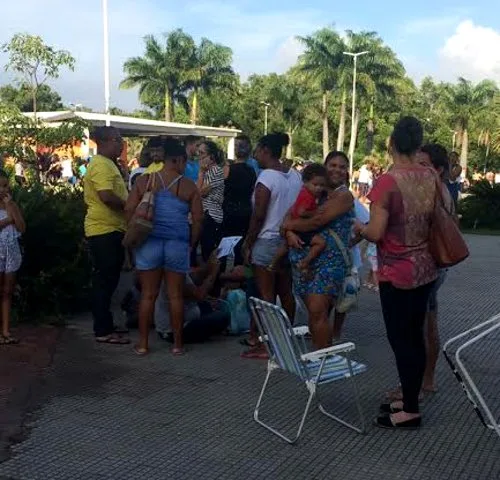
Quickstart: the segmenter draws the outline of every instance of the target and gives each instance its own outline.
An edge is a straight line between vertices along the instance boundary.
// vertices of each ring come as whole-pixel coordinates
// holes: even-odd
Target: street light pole
[[[109,60],[109,44],[108,21],[108,0],[102,0],[103,18],[103,29],[104,69],[104,88],[105,106],[106,122],[106,126],[110,125],[109,111],[110,109],[110,83]]]
[[[353,170],[354,150],[355,142],[354,137],[356,134],[355,129],[356,99],[356,92],[357,70],[357,60],[359,56],[364,55],[369,53],[367,50],[362,52],[355,53],[347,52],[343,52],[343,54],[349,56],[353,57],[353,75],[352,98],[352,105],[351,128],[351,146],[352,146],[349,150],[349,174],[350,182],[352,185]]]
[[[269,103],[262,101],[261,104],[264,105],[265,109],[264,126],[264,135],[267,135],[268,129],[268,108],[270,105]]]

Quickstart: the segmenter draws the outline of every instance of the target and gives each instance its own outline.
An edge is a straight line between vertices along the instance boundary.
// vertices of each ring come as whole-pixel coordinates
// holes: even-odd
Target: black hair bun
[[[392,139],[393,145],[398,152],[402,154],[410,155],[416,152],[421,147],[423,140],[423,128],[421,122],[416,118],[411,116],[407,116],[400,119],[395,126],[392,135]]]

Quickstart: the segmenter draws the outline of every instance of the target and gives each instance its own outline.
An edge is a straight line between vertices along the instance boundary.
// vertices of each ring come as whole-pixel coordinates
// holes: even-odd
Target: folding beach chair
[[[469,371],[465,366],[461,356],[464,350],[470,346],[489,336],[500,329],[500,313],[486,321],[448,340],[443,347],[443,352],[446,360],[453,372],[455,377],[462,387],[469,401],[473,407],[481,422],[486,428],[494,430],[500,438],[500,425],[492,413],[483,396],[480,392]],[[452,356],[448,352],[448,347],[462,339],[462,342],[456,351],[454,356],[455,362],[452,360]],[[470,337],[468,341],[463,342],[466,337]]]
[[[251,310],[258,326],[261,337],[269,354],[267,374],[254,411],[254,417],[255,421],[290,444],[294,443],[299,439],[314,396],[318,399],[319,409],[325,415],[359,433],[363,433],[365,429],[364,420],[359,398],[355,375],[365,371],[367,366],[350,359],[349,354],[355,350],[355,346],[351,341],[320,350],[308,353],[306,347],[304,336],[308,331],[307,327],[292,328],[289,320],[283,309],[270,303],[252,297],[249,302]],[[293,438],[289,438],[259,418],[259,410],[272,372],[278,369],[287,372],[299,378],[304,384],[309,393],[309,396],[296,433]],[[321,402],[317,387],[338,380],[349,378],[353,386],[356,404],[360,420],[360,428],[326,411]],[[299,344],[298,337],[303,339]]]

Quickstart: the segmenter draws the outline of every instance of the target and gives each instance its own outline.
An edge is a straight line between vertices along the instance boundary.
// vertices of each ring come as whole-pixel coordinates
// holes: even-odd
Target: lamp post
[[[103,20],[103,42],[104,56],[103,54],[104,62],[104,92],[105,106],[106,122],[106,126],[110,125],[109,111],[110,109],[110,84],[109,61],[109,43],[108,20],[108,0],[102,0]]]
[[[268,109],[270,105],[270,104],[264,101],[259,102],[265,107],[264,127],[264,135],[267,135],[268,129]]]
[[[343,52],[343,54],[349,56],[353,57],[354,62],[353,67],[353,75],[352,98],[352,105],[351,128],[351,144],[352,146],[349,151],[349,170],[350,182],[352,183],[353,170],[354,148],[355,143],[354,139],[355,133],[355,123],[356,101],[356,90],[357,68],[357,61],[358,57],[370,53],[367,51],[364,51],[355,53],[349,52]]]

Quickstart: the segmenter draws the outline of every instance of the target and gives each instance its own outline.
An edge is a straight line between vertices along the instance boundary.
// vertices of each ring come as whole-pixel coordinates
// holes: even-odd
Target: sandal
[[[244,338],[239,340],[240,345],[248,347],[253,348],[257,347],[259,344],[259,342],[254,342],[256,343],[251,342],[249,338]]]
[[[390,415],[384,415],[377,417],[374,423],[378,427],[386,429],[413,430],[417,430],[421,425],[421,417],[413,418],[402,422],[394,423],[393,422]]]
[[[115,335],[116,334],[112,334],[102,337],[96,337],[96,342],[99,343],[107,344],[120,345],[125,345],[130,343],[130,339]]]
[[[186,352],[184,348],[181,348],[175,347],[173,348],[172,348],[171,352],[173,356],[181,356],[185,355]]]
[[[137,355],[143,357],[148,355],[149,354],[149,350],[146,348],[139,347],[139,345],[135,345],[133,349],[133,352]]]
[[[263,346],[254,346],[256,347],[252,347],[241,353],[240,357],[242,358],[253,359],[261,359],[265,360],[269,359],[269,356],[267,352]]]
[[[20,343],[19,339],[16,338],[9,335],[7,336],[2,336],[4,335],[0,336],[0,345],[17,345]]]

